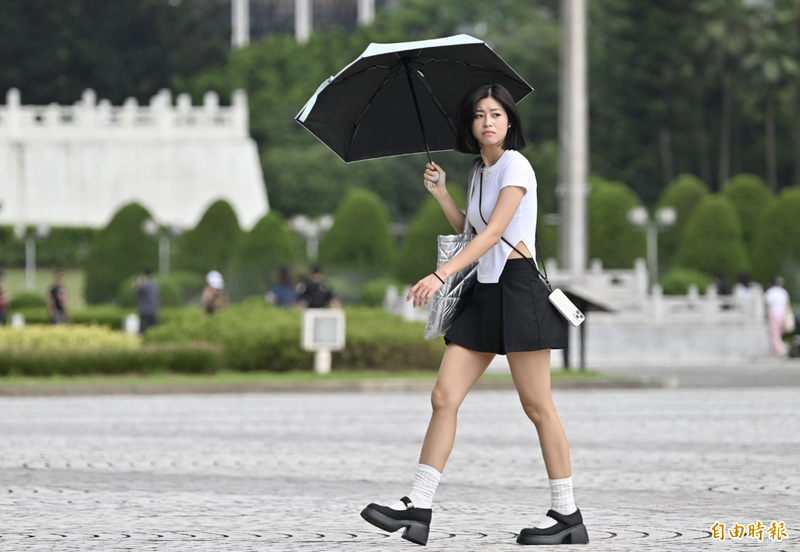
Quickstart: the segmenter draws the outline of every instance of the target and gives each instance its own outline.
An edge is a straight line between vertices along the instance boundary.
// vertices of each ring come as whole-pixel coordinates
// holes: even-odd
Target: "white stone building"
[[[158,223],[193,229],[210,204],[222,198],[231,204],[242,226],[247,230],[270,210],[256,144],[249,135],[247,98],[243,91],[234,92],[231,107],[220,107],[216,93],[206,93],[202,107],[192,106],[189,95],[179,95],[174,106],[170,91],[164,90],[152,98],[148,106],[140,106],[130,97],[121,108],[104,99],[97,103],[94,91],[87,90],[80,101],[71,106],[56,105],[42,106],[21,105],[19,91],[13,89],[6,94],[6,105],[0,105],[0,225],[94,226],[103,227],[123,205],[137,201],[148,209]]]

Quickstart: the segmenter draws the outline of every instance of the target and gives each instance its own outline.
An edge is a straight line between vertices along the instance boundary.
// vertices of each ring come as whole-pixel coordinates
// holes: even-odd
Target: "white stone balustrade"
[[[230,202],[243,228],[250,229],[269,209],[257,146],[249,136],[247,95],[241,89],[233,92],[231,106],[221,106],[216,92],[206,92],[201,106],[193,106],[189,96],[181,93],[174,101],[170,90],[162,90],[143,106],[130,97],[120,106],[113,106],[107,99],[98,100],[94,91],[88,89],[74,105],[22,105],[19,90],[13,89],[6,93],[6,103],[0,109],[0,224],[47,224],[51,226],[104,226],[118,209],[129,202],[138,202],[145,206],[159,223],[193,228],[210,204],[219,199]]]
[[[137,138],[150,138],[154,136],[201,138],[248,138],[248,109],[246,92],[239,90],[233,91],[231,107],[221,107],[216,92],[205,93],[203,106],[192,106],[190,97],[186,94],[179,95],[174,106],[171,91],[164,89],[151,98],[149,105],[140,107],[135,98],[128,98],[122,106],[112,106],[108,100],[98,100],[94,91],[90,89],[84,92],[81,100],[70,106],[51,104],[46,106],[22,105],[19,91],[11,88],[6,95],[6,105],[0,105],[0,138],[15,139],[40,138],[58,139],[73,138],[115,138],[120,137]]]

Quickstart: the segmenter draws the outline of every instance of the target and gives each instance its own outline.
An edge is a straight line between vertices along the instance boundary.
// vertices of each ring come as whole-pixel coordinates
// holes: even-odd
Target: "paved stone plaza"
[[[413,550],[417,546],[370,526],[359,517],[360,509],[370,501],[391,502],[408,491],[429,414],[426,393],[175,395],[83,397],[17,397],[0,399],[0,550],[157,550],[161,551],[274,550]],[[577,503],[583,512],[592,542],[583,550],[727,550],[731,549],[798,550],[800,546],[800,387],[554,391],[557,408],[570,440]],[[443,550],[515,550],[515,533],[545,513],[549,505],[547,479],[533,427],[524,417],[513,391],[474,391],[462,409],[456,447],[437,494],[429,548]],[[734,523],[745,524],[784,521],[788,535],[780,541],[732,540],[727,533]],[[711,527],[716,521],[727,525],[725,542],[711,539]]]

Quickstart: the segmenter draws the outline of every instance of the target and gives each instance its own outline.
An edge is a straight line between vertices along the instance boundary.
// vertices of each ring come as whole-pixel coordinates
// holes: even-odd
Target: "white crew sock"
[[[574,513],[577,509],[574,501],[572,477],[561,479],[550,479],[549,482],[551,493],[551,509],[562,514],[567,515]],[[535,525],[536,528],[547,528],[556,524],[557,521],[547,515],[544,519]]]
[[[416,508],[431,508],[433,498],[442,474],[433,467],[423,464],[419,464],[411,489],[407,496]],[[398,502],[390,506],[391,509],[398,510],[406,510],[406,504],[399,500]]]

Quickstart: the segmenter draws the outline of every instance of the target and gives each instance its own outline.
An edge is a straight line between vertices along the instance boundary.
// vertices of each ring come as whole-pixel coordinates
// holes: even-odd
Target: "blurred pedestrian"
[[[63,278],[63,274],[60,270],[56,270],[54,274],[54,281],[49,291],[47,298],[47,304],[51,322],[56,325],[65,323],[69,320],[68,301],[67,291],[64,285]]]
[[[764,300],[766,305],[767,319],[769,331],[770,342],[773,355],[777,357],[783,357],[787,354],[786,346],[782,338],[783,334],[786,333],[787,316],[790,312],[790,300],[788,292],[784,288],[784,279],[778,276],[773,279],[771,287],[764,293]]]
[[[298,287],[298,304],[304,308],[325,308],[329,306],[335,308],[340,308],[341,306],[329,285],[325,282],[325,278],[321,267],[315,266],[312,271],[312,277]]]
[[[294,283],[290,271],[286,266],[281,266],[278,272],[278,279],[267,294],[266,298],[267,302],[280,307],[293,307],[297,302],[297,287]]]
[[[225,290],[224,279],[220,272],[214,270],[209,272],[206,277],[206,284],[202,292],[201,303],[206,314],[210,315],[217,311],[224,310],[227,306],[227,298]]]
[[[723,296],[728,295],[731,293],[726,283],[725,276],[723,272],[717,271],[713,277],[712,282],[715,286],[717,290],[717,295]]]
[[[738,292],[738,299],[748,300],[753,297],[752,281],[748,272],[741,272],[736,280],[739,285]]]
[[[143,274],[135,279],[132,286],[135,294],[138,299],[138,309],[140,321],[140,334],[145,334],[147,329],[158,324],[158,316],[160,308],[160,284],[154,279],[152,269],[148,267],[143,270]]]
[[[4,292],[3,287],[3,279],[4,273],[0,270],[0,325],[5,326],[7,322],[6,311],[7,298]]]

